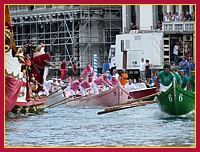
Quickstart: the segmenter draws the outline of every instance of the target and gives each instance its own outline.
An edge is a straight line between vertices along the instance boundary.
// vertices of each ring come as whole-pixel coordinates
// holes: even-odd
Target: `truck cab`
[[[116,35],[116,43],[115,45],[111,45],[109,53],[109,63],[110,67],[116,66],[117,71],[120,71],[125,68],[129,76],[129,78],[138,80],[141,58],[148,59],[152,65],[151,69],[154,70],[158,69],[162,69],[164,60],[163,33],[161,32],[153,32],[149,33],[128,33],[124,34]]]

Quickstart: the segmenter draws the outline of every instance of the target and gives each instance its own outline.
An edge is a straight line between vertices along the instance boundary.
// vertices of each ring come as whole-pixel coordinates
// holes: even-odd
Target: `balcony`
[[[195,22],[193,21],[185,21],[187,22],[179,21],[181,22],[177,21],[173,21],[169,22],[162,22],[162,30],[165,31],[183,31],[194,32],[195,28]]]

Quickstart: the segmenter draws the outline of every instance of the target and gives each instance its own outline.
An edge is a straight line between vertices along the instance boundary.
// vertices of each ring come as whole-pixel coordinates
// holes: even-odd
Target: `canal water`
[[[156,147],[175,147],[179,146],[184,147],[195,147],[195,118],[194,111],[186,115],[177,117],[168,115],[160,111],[157,104],[152,104],[144,106],[118,111],[101,115],[97,115],[97,112],[102,111],[103,107],[93,108],[70,108],[62,105],[52,108],[46,108],[44,113],[37,115],[15,117],[7,118],[5,122],[5,147],[33,147],[37,146],[42,147],[76,147],[74,146],[83,147],[100,147],[104,146],[125,147],[147,147],[151,146]]]

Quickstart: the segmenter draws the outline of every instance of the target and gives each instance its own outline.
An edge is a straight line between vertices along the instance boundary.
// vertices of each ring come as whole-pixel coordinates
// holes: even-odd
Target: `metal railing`
[[[172,21],[170,22],[162,22],[162,30],[165,31],[194,31],[195,29],[195,22],[193,21],[184,21],[186,22],[180,21]]]

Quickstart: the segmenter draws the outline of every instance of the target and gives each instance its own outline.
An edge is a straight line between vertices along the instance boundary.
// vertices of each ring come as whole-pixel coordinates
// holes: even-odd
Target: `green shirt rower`
[[[179,72],[180,78],[181,76],[182,84],[181,88],[185,90],[187,89],[188,85],[188,81],[189,81],[187,76],[183,74],[185,73],[184,72],[183,69],[180,69]]]
[[[159,91],[159,81],[160,83],[160,91],[165,91],[170,87],[172,83],[174,78],[175,78],[174,74],[171,72],[170,71],[170,66],[166,64],[166,66],[165,64],[163,68],[164,70],[160,72],[159,72],[157,77],[156,82],[157,91]]]
[[[191,75],[192,74],[189,79],[188,86],[188,90],[192,90],[190,91],[195,92],[195,72],[193,71],[191,71]]]

